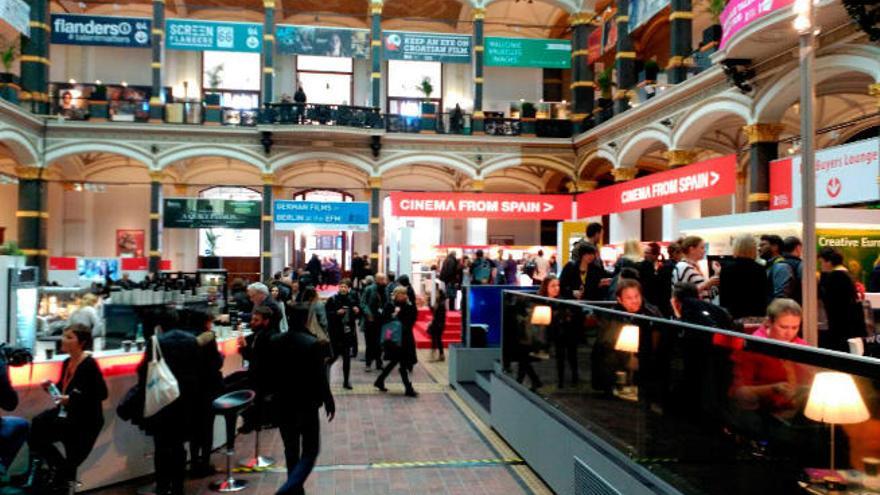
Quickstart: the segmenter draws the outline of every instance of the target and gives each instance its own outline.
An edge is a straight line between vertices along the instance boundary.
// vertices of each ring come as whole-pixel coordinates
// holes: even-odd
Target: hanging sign
[[[132,18],[67,14],[51,14],[51,44],[58,44],[147,48],[151,46],[151,20],[144,18]]]
[[[393,215],[400,217],[480,218],[493,219],[532,219],[569,220],[572,216],[572,200],[570,195],[540,195],[518,194],[409,192],[391,192],[390,197]]]
[[[261,52],[262,48],[263,28],[261,24],[251,23],[203,21],[198,21],[178,19],[167,19],[166,24],[166,48],[174,50],[205,51]]]
[[[602,29],[596,27],[590,34],[588,38],[587,47],[588,53],[587,58],[588,64],[592,64],[600,58],[602,53]]]
[[[880,186],[876,180],[880,175],[880,138],[874,138],[839,146],[820,150],[815,153],[816,195],[816,206],[823,207],[876,201],[880,200]],[[801,155],[770,162],[770,209],[800,208],[801,204]]]
[[[832,247],[843,255],[850,275],[856,280],[868,287],[872,271],[880,251],[880,231],[870,230],[820,229],[816,230],[817,248]]]
[[[494,66],[524,67],[547,68],[555,68],[566,69],[571,67],[571,44],[570,40],[553,39],[513,38],[487,37],[485,41],[485,66]]]
[[[370,219],[370,204],[366,202],[333,202],[311,201],[275,200],[273,211],[273,222],[276,230],[293,230],[307,228],[330,230],[340,230],[364,232],[369,231]]]
[[[367,59],[370,47],[369,31],[362,29],[292,25],[279,25],[276,29],[277,49],[280,54],[291,54],[353,58]]]
[[[753,22],[771,13],[784,8],[788,8],[795,0],[730,0],[727,4],[719,18],[722,28],[722,38],[720,42],[720,49],[724,49],[730,39],[738,32]]]
[[[736,155],[728,155],[699,163],[651,175],[578,195],[577,199],[578,217],[583,218],[640,209],[648,208],[685,201],[735,194],[736,186]]]
[[[163,228],[183,228],[187,229],[206,228],[261,229],[261,214],[262,202],[255,200],[233,200],[190,198],[166,198],[163,203]]]
[[[384,45],[384,59],[395,60],[432,61],[437,62],[471,64],[471,36],[440,33],[425,33],[388,31],[383,33]]]
[[[23,0],[0,0],[0,18],[20,33],[26,36],[30,37],[30,6]]]
[[[618,32],[617,21],[616,23],[613,16],[604,22],[602,34],[603,38],[602,47],[602,53],[606,53],[610,51],[616,50],[616,45],[618,37]]]
[[[650,20],[666,7],[670,5],[670,0],[630,0],[629,9],[629,14],[628,29],[631,34],[636,29]]]

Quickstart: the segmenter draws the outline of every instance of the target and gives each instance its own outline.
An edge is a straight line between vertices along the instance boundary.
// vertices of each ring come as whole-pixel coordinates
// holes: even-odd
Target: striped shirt
[[[707,281],[696,264],[687,260],[681,260],[675,266],[672,278],[672,284],[673,288],[678,283],[688,283],[699,287]],[[713,287],[706,289],[699,289],[700,299],[710,301],[717,295],[717,287]]]

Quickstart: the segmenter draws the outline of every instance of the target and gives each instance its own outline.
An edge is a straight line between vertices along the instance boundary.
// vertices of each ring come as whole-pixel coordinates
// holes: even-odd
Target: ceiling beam
[[[174,3],[176,12],[178,16],[182,17],[186,17],[188,14],[188,10],[184,0],[175,0]]]

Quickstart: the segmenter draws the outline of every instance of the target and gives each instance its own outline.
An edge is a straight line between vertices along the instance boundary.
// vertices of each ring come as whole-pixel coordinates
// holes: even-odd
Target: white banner
[[[30,37],[30,6],[23,0],[0,0],[0,18],[6,22],[15,29],[26,36]]]

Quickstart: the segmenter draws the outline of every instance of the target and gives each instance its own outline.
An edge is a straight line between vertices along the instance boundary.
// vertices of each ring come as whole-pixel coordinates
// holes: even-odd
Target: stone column
[[[683,82],[687,79],[687,69],[694,63],[690,57],[692,50],[692,22],[694,15],[692,11],[692,0],[671,0],[671,12],[669,16],[670,26],[670,58],[666,70],[669,84],[677,84]]]
[[[50,28],[48,24],[49,14],[49,4],[47,0],[27,0],[30,7],[30,37],[21,36],[21,54],[19,58],[20,62],[22,91],[20,97],[20,104],[34,113],[44,115],[49,113],[48,79],[49,75],[49,38]],[[40,276],[45,276],[42,272]]]
[[[165,31],[165,0],[153,0],[152,33],[152,60],[151,64],[152,74],[152,80],[150,104],[150,121],[156,123],[162,122],[164,117],[164,101],[162,92],[163,74],[163,55]]]
[[[162,248],[161,215],[162,195],[162,179],[165,173],[161,171],[150,171],[150,212],[149,216],[150,220],[150,231],[149,236],[150,242],[149,261],[148,265],[150,273],[159,273],[161,268]]]
[[[376,272],[383,271],[379,269],[380,251],[380,235],[382,211],[381,192],[382,181],[381,177],[370,177],[369,184],[371,197],[370,216],[370,262]]]
[[[49,217],[47,195],[47,183],[44,177],[45,169],[38,167],[17,166],[16,170],[19,182],[18,193],[18,209],[16,213],[18,228],[18,241],[19,247],[26,257],[27,266],[35,266],[39,268],[40,281],[45,284],[47,277],[47,261],[48,257],[47,242],[47,226]]]
[[[613,244],[618,244],[630,239],[641,239],[641,211],[640,209],[617,213],[613,213],[609,215],[609,225],[608,230],[609,242]],[[611,172],[616,182],[622,182],[634,179],[638,173],[638,169],[634,167],[625,167],[623,168],[615,168]]]
[[[572,92],[572,107],[571,118],[574,124],[575,133],[583,132],[591,127],[586,121],[593,114],[595,95],[595,84],[592,66],[588,62],[588,40],[590,35],[596,28],[596,17],[594,13],[588,12],[582,12],[572,16],[571,20],[572,34],[572,82],[570,87]]]
[[[694,150],[674,149],[676,150],[669,150],[664,154],[668,160],[668,166],[670,169],[685,166],[694,163],[697,157],[697,152]]]
[[[617,4],[618,10],[615,20],[618,30],[618,36],[616,50],[615,68],[617,72],[617,90],[614,97],[614,114],[616,115],[625,111],[630,108],[629,100],[633,94],[632,90],[636,83],[635,64],[636,55],[628,29],[629,15],[628,17],[629,0],[618,0]]]
[[[273,103],[273,91],[275,75],[274,70],[275,23],[275,0],[264,0],[263,54],[263,80],[262,103]]]
[[[381,93],[382,81],[381,76],[382,72],[382,32],[381,25],[383,5],[382,1],[373,0],[371,3],[371,60],[372,66],[371,79],[372,95],[371,99],[373,107],[381,107]]]
[[[272,258],[273,214],[273,187],[275,178],[273,174],[267,173],[262,176],[263,182],[261,236],[261,275],[263,280],[269,280],[272,276]]]
[[[747,199],[749,212],[768,210],[770,201],[769,186],[769,168],[770,162],[778,158],[778,147],[779,135],[785,128],[780,124],[769,124],[759,123],[746,126],[743,128],[747,136],[750,147],[749,182],[749,187]]]
[[[475,134],[484,132],[483,98],[484,72],[484,28],[485,8],[475,8],[473,15],[474,58],[474,100],[472,130]]]

